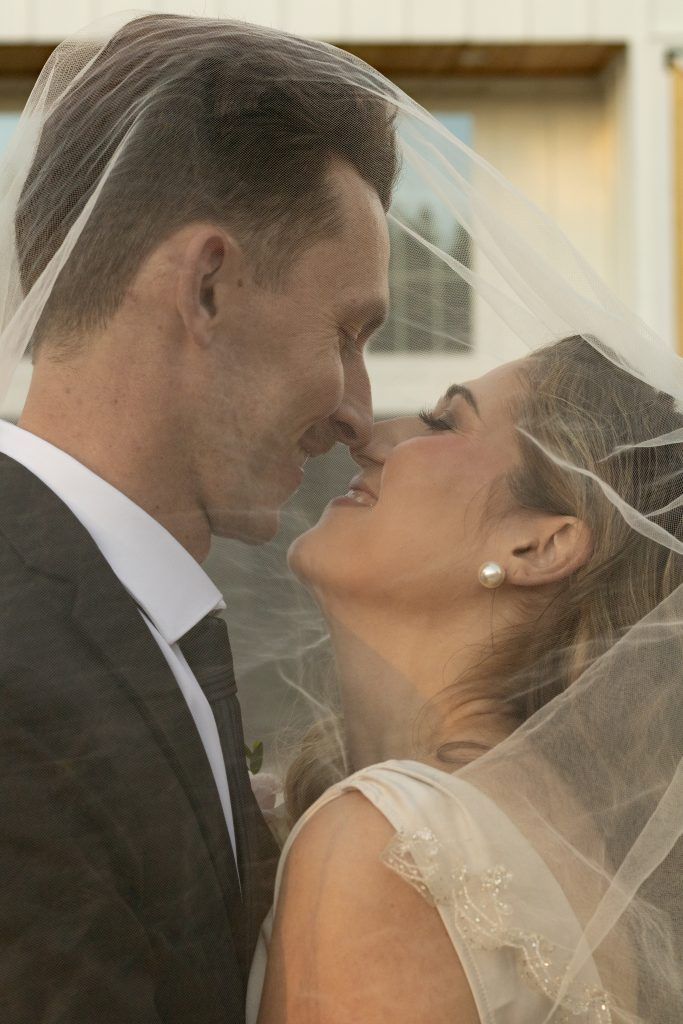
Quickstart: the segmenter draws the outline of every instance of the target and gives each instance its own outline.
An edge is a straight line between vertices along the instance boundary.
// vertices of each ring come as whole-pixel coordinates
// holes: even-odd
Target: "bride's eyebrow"
[[[452,384],[445,393],[444,400],[450,400],[459,395],[463,397],[475,412],[480,419],[481,417],[476,399],[470,389],[463,385],[457,384]]]

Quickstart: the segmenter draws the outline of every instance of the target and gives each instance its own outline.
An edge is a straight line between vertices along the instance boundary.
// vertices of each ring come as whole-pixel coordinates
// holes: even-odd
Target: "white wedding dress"
[[[284,862],[299,831],[317,809],[346,791],[358,790],[386,817],[396,832],[382,859],[436,907],[465,972],[483,1024],[540,1024],[544,1021],[598,1024],[611,1021],[608,998],[592,958],[588,957],[566,993],[560,991],[563,970],[580,943],[582,929],[554,875],[521,832],[489,798],[463,779],[415,761],[391,761],[362,770],[330,789],[297,823],[283,849],[275,890],[276,906]],[[251,972],[247,1004],[247,1024],[256,1024],[265,972],[273,911],[263,925]],[[560,994],[559,1004],[551,1018],[547,1017]]]

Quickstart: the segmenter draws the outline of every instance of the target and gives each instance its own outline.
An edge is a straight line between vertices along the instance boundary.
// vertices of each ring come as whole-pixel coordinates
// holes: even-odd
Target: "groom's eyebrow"
[[[462,396],[476,413],[479,418],[481,418],[477,402],[473,394],[470,389],[463,385],[457,384],[452,384],[445,393],[445,399],[450,400],[457,396]]]

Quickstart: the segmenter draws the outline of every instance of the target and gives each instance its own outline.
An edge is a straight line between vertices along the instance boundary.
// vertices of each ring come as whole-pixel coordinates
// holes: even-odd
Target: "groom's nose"
[[[396,446],[402,442],[425,432],[418,417],[401,417],[384,420],[374,423],[371,435],[365,444],[357,446],[352,446],[351,454],[355,462],[364,467],[383,464]]]
[[[347,368],[345,379],[345,389],[341,404],[329,420],[335,435],[334,439],[352,448],[362,447],[368,443],[372,435],[373,425],[371,390],[368,374],[361,356],[354,361],[354,365]]]

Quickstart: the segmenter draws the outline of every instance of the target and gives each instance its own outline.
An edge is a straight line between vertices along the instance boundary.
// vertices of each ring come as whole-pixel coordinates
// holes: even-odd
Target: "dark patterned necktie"
[[[246,760],[242,720],[226,621],[215,613],[209,613],[179,640],[180,648],[212,708],[224,758],[234,820],[238,863],[243,902],[245,906],[244,950],[247,966],[251,958],[261,922],[272,901],[274,880],[279,850],[264,820],[252,792]]]

